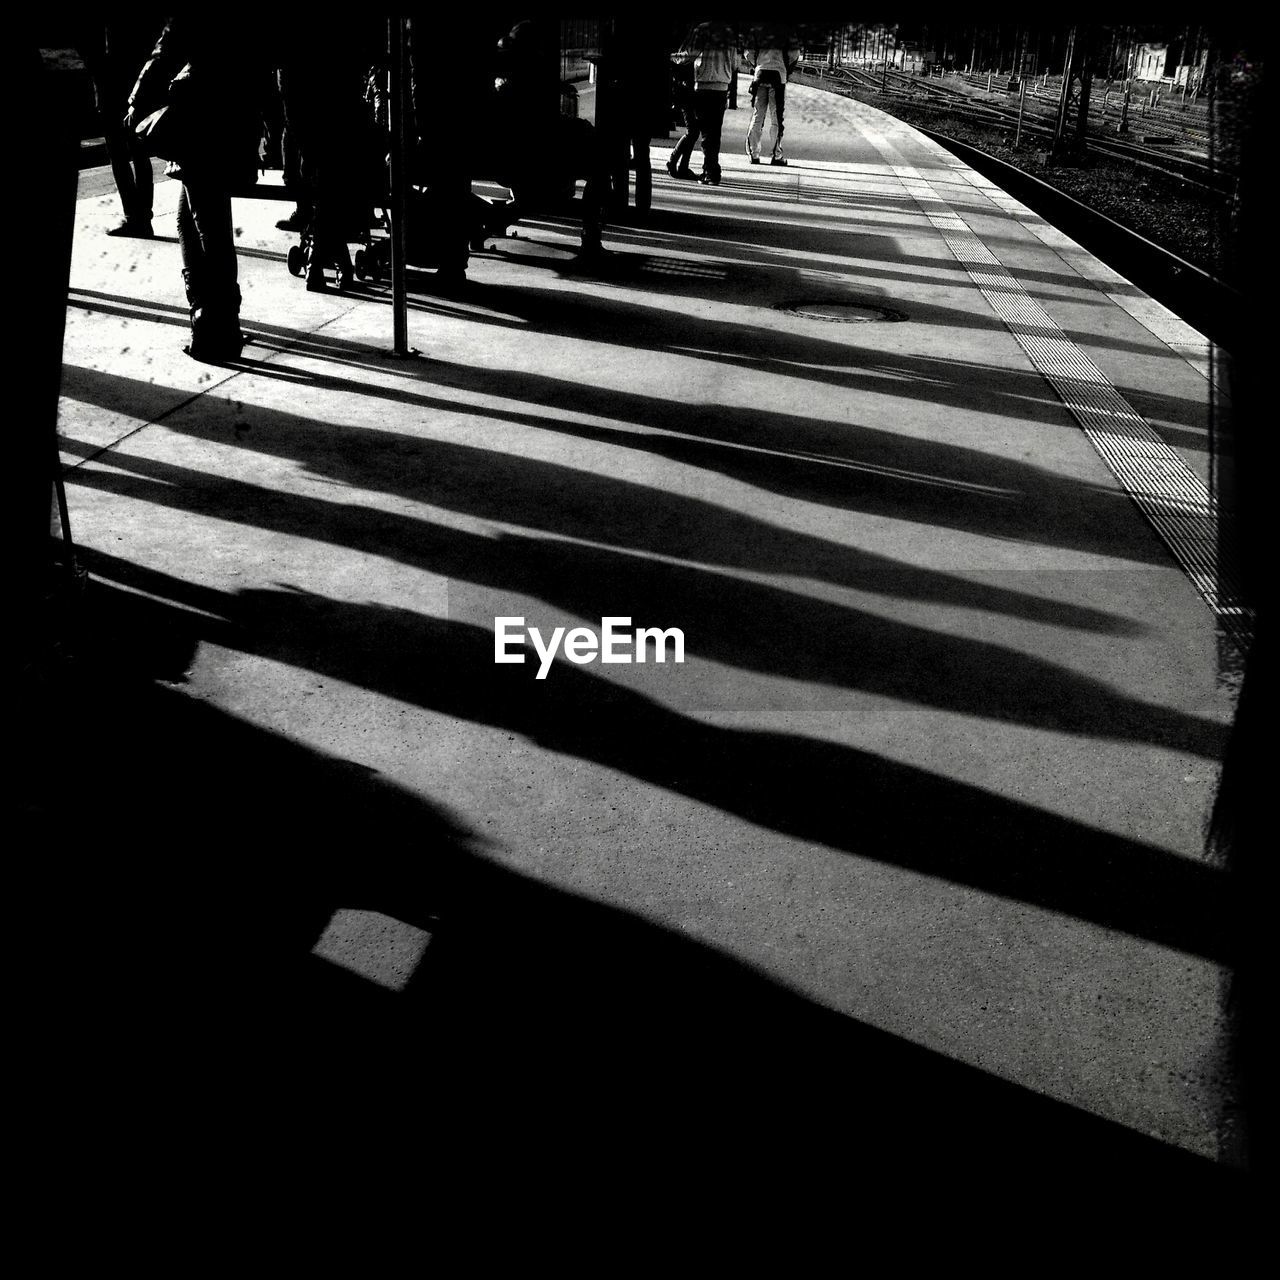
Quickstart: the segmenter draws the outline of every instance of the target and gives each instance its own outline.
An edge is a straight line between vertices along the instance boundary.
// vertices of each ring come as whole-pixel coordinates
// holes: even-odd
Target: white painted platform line
[[[1129,403],[1084,351],[1077,346],[915,167],[905,162],[885,139],[871,138],[895,175],[919,206],[1037,370],[1055,390],[1122,488],[1145,516],[1227,632],[1244,646],[1251,636],[1251,621],[1238,607],[1240,584],[1236,567],[1219,556],[1219,511],[1208,488]]]

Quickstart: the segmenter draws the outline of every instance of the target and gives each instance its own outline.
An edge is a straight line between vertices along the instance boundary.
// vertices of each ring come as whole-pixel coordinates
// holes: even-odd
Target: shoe
[[[455,266],[437,268],[433,281],[436,292],[449,294],[463,291],[467,287],[468,279],[465,268]]]
[[[773,166],[787,166],[787,160],[783,157],[776,157],[771,158],[770,163]]]
[[[223,364],[240,358],[244,342],[244,334],[237,333],[224,339],[213,342],[195,337],[182,350],[192,358],[202,363]]]
[[[750,156],[750,164],[757,165],[761,163],[758,156]]]
[[[275,225],[278,229],[286,231],[304,231],[309,223],[309,217],[300,208],[296,210],[286,218],[278,220]]]
[[[720,174],[713,174],[703,173],[699,180],[702,184],[707,185],[716,186],[720,185],[721,179]]]
[[[345,243],[342,243],[334,262],[337,275],[337,286],[340,291],[350,288],[354,278],[354,270],[348,247]]]
[[[230,314],[205,307],[194,307],[191,313],[191,343],[183,349],[194,359],[202,362],[221,363],[239,358],[244,344],[244,336],[239,327],[238,314]]]
[[[686,166],[677,168],[672,176],[678,179],[689,180],[697,180],[697,175],[694,174],[691,169]]]
[[[154,233],[151,221],[133,220],[126,218],[115,225],[107,229],[105,234],[114,237],[145,238],[154,238]]]

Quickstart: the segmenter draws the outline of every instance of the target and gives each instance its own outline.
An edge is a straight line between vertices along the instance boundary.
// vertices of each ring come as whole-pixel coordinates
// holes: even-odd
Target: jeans
[[[193,308],[210,307],[238,314],[240,297],[237,283],[238,267],[232,223],[231,199],[227,184],[219,179],[189,178],[183,182],[178,209],[178,231],[189,305]]]
[[[747,140],[748,154],[754,158],[760,155],[760,145],[770,106],[772,105],[775,121],[775,135],[772,158],[782,158],[782,142],[784,122],[785,85],[771,79],[763,79],[752,86],[753,110]]]
[[[671,155],[670,163],[672,168],[686,173],[689,169],[692,152],[701,135],[696,113],[692,104],[683,107],[681,111],[686,130],[685,134],[676,142]]]
[[[104,120],[104,137],[125,220],[137,224],[150,224],[152,219],[153,183],[151,160],[131,130],[115,126]]]
[[[694,89],[694,108],[701,133],[704,160],[703,174],[717,179],[721,172],[719,159],[723,121],[727,105],[727,89]]]

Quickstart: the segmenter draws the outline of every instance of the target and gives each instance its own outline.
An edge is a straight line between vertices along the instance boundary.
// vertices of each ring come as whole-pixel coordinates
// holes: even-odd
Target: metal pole
[[[1017,150],[1020,144],[1020,137],[1022,125],[1026,93],[1026,81],[1024,78],[1020,83],[1019,101],[1017,121],[1015,133],[1014,149]]]
[[[407,171],[409,102],[408,95],[406,19],[393,17],[388,20],[389,56],[390,67],[388,95],[391,142],[390,192],[391,212],[391,265],[394,341],[394,355],[409,356],[406,266],[407,234]]]
[[[1071,75],[1076,35],[1076,29],[1073,25],[1069,30],[1066,53],[1062,87],[1054,137],[1054,144],[1055,148],[1060,144],[1065,126],[1068,102],[1070,97]]]
[[[53,480],[67,560],[67,566],[74,578],[76,567],[75,545],[73,541],[60,452],[55,436],[53,454]]]

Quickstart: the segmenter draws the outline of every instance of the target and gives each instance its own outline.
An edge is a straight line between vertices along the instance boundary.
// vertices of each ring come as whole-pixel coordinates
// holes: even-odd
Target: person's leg
[[[316,148],[308,147],[311,194],[311,216],[309,225],[311,233],[311,252],[306,264],[306,288],[311,291],[322,291],[326,288],[325,267],[339,265],[339,239],[337,209],[329,157]]]
[[[282,176],[285,189],[295,202],[295,210],[286,218],[277,221],[276,226],[281,230],[302,231],[307,225],[311,216],[311,203],[303,173],[303,161],[299,137],[299,122],[295,117],[298,106],[292,100],[291,80],[288,71],[282,68],[276,73],[281,107],[282,133],[281,138]]]
[[[229,193],[224,184],[207,179],[184,182],[179,207],[179,232],[192,321],[191,355],[198,359],[218,360],[238,357],[244,340],[239,329],[240,291]]]
[[[136,216],[138,220],[149,228],[153,217],[153,173],[151,159],[135,138],[131,142],[130,150],[132,173],[132,197],[135,214],[125,216]]]
[[[104,127],[104,138],[124,217],[121,222],[107,231],[107,235],[147,238],[152,236],[152,178],[150,160],[137,144],[132,132],[123,128]]]
[[[205,275],[202,246],[194,223],[187,184],[181,186],[177,211],[177,229],[183,267],[182,272],[187,300],[193,319],[197,308],[201,305]]]
[[[703,136],[702,140],[704,160],[703,181],[713,185],[719,183],[721,175],[720,157],[721,136],[724,116],[727,104],[727,93],[711,90],[698,93],[698,114]]]
[[[266,70],[257,88],[264,128],[262,155],[262,165],[264,169],[283,168],[283,152],[284,112],[278,84],[278,73],[272,70]]]
[[[760,144],[768,109],[769,96],[767,86],[757,82],[751,86],[752,114],[746,144],[747,153],[752,163],[758,163]]]
[[[629,204],[630,192],[630,142],[628,136],[618,127],[603,132],[601,146],[606,155],[608,182],[607,200],[610,211],[615,215],[624,214]]]
[[[108,57],[104,66],[98,68],[94,83],[108,156],[121,203],[123,218],[121,223],[107,231],[108,235],[146,238],[152,236],[152,174],[150,161],[132,129],[122,123],[133,81],[127,80],[118,61]]]
[[[650,152],[650,141],[647,135],[639,134],[631,139],[631,147],[635,169],[635,210],[642,214],[649,212],[652,202],[652,168]]]
[[[311,291],[324,291],[326,287],[325,267],[330,266],[342,270],[342,255],[347,252],[345,243],[340,241],[335,229],[336,221],[332,214],[332,206],[323,189],[315,192],[311,222],[311,251],[306,263],[305,280],[307,289]]]
[[[690,164],[694,148],[700,137],[700,130],[695,109],[691,106],[683,108],[683,113],[686,132],[677,142],[673,150],[667,167],[672,176],[683,177],[691,176]]]
[[[609,184],[607,158],[597,133],[588,124],[586,129],[574,131],[571,171],[575,176],[580,173],[586,175],[582,196],[583,223],[580,249],[585,256],[598,256],[603,253],[602,233],[605,220],[605,205]],[[570,126],[580,123],[572,120]]]
[[[772,95],[775,112],[776,136],[772,156],[772,163],[786,164],[782,146],[784,130],[785,84],[780,84],[774,87]]]
[[[190,213],[199,240],[210,289],[221,295],[230,295],[238,280],[238,261],[235,249],[230,193],[224,185],[217,181],[204,180],[197,183],[187,183]]]
[[[585,180],[582,196],[583,216],[581,239],[581,251],[584,255],[597,256],[603,253],[602,233],[604,222],[604,207],[607,182],[605,174],[595,174]]]
[[[483,201],[481,211],[476,211],[476,198],[472,197],[470,176],[466,170],[466,156],[459,149],[452,152],[437,170],[437,177],[431,188],[438,201],[438,233],[441,241],[436,247],[438,284],[454,286],[465,283],[471,240],[478,227],[483,230]]]

